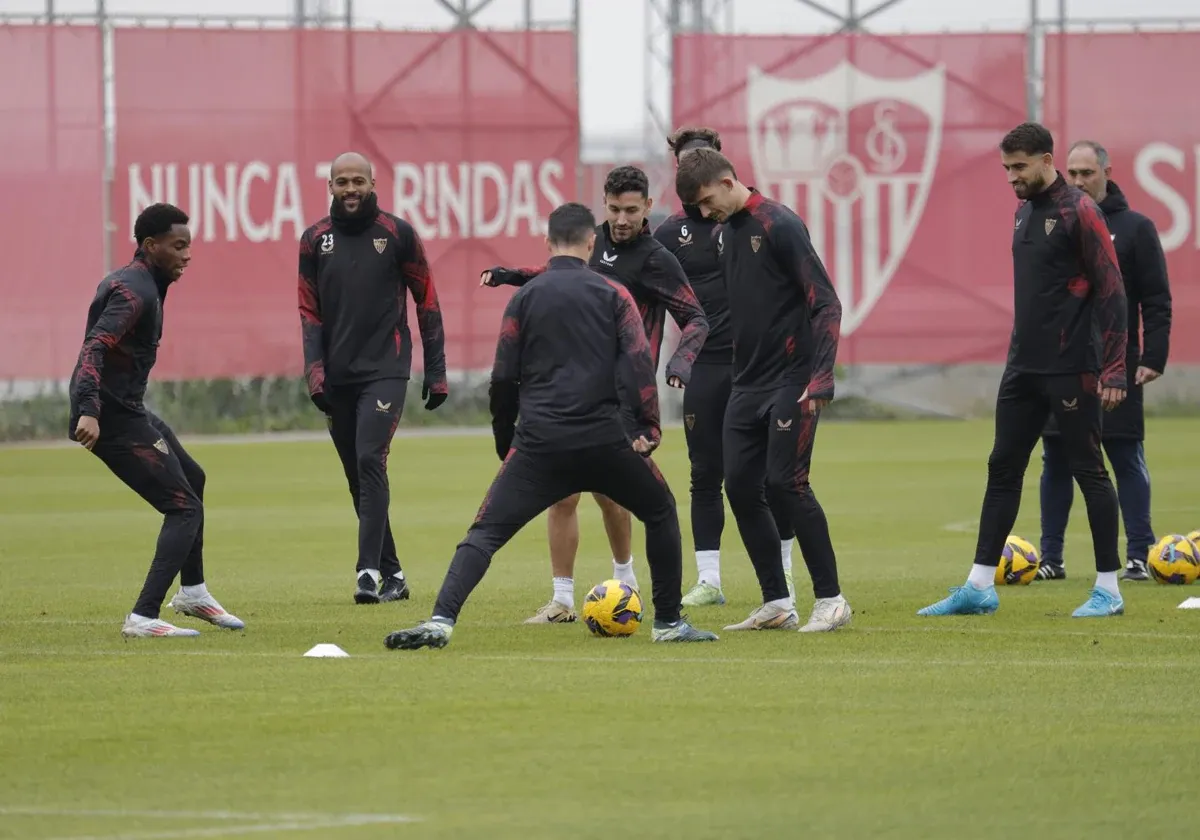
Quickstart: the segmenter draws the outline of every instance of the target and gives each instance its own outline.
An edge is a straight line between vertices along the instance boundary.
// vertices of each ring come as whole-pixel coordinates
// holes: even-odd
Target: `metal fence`
[[[129,258],[133,216],[154,199],[179,203],[193,216],[198,259],[173,303],[158,376],[176,380],[298,375],[300,366],[294,284],[296,239],[325,209],[324,168],[339,150],[361,148],[375,160],[383,204],[412,222],[428,246],[441,294],[452,368],[470,371],[488,367],[504,293],[477,288],[478,270],[494,264],[540,262],[544,217],[559,200],[580,199],[599,206],[602,178],[611,164],[643,163],[663,212],[676,206],[659,125],[636,160],[584,163],[580,158],[577,32],[527,20],[517,32],[477,29],[464,17],[453,30],[412,32],[348,27],[344,18],[297,27],[297,18],[133,19],[103,15],[8,18],[0,31],[0,182],[11,199],[1,213],[13,248],[6,258],[0,330],[14,350],[0,360],[0,383],[59,382],[69,374],[78,348],[84,305],[103,270]],[[1011,319],[1011,262],[1006,227],[1014,202],[1000,175],[995,146],[1004,131],[1030,116],[1046,121],[1061,143],[1086,135],[1103,141],[1113,154],[1115,180],[1160,229],[1175,292],[1174,376],[1155,389],[1160,398],[1191,401],[1197,391],[1188,368],[1200,364],[1200,337],[1185,327],[1200,316],[1200,121],[1188,105],[1200,47],[1197,21],[1087,21],[1033,18],[1025,31],[886,35],[869,32],[870,14],[862,13],[830,35],[731,35],[685,26],[677,13],[670,39],[670,102],[656,120],[716,126],[740,173],[803,214],[843,298],[843,392],[929,413],[963,415],[990,405]]]

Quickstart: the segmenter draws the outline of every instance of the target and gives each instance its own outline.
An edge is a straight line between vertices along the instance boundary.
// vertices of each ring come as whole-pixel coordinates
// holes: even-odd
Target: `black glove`
[[[328,415],[330,411],[329,406],[323,391],[319,391],[310,395],[310,399],[316,408],[326,415]]]
[[[423,385],[422,394],[422,399],[425,400],[425,409],[430,411],[434,410],[447,401],[448,397],[448,388],[444,380],[430,380],[426,379]]]
[[[515,434],[515,428],[510,424],[497,422],[493,424],[493,434],[497,455],[502,462],[506,460],[511,449]]]

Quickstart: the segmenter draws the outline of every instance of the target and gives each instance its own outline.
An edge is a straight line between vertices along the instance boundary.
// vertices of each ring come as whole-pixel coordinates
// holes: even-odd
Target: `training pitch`
[[[389,652],[384,635],[427,617],[445,569],[498,465],[488,436],[398,437],[390,458],[392,522],[414,600],[370,607],[352,604],[356,525],[341,470],[329,442],[185,443],[207,471],[206,566],[210,590],[248,629],[234,634],[164,610],[163,618],[203,630],[201,638],[123,640],[118,632],[145,575],[160,518],[80,448],[0,449],[0,837],[7,838],[511,838],[836,836],[852,838],[1183,837],[1195,829],[1195,720],[1200,612],[1176,609],[1196,588],[1124,583],[1127,616],[1096,621],[1069,618],[1095,579],[1089,531],[1078,491],[1068,536],[1066,581],[1003,588],[995,616],[921,619],[914,612],[963,582],[971,561],[992,431],[991,422],[825,424],[819,429],[812,480],[829,518],[853,625],[834,634],[722,632],[758,603],[757,585],[729,514],[721,561],[727,606],[688,610],[692,622],[722,636],[714,645],[652,645],[647,623],[630,639],[593,639],[582,625],[522,626],[551,593],[543,515],[498,555],[444,651]],[[1199,529],[1200,420],[1151,420],[1147,436],[1157,534]],[[688,470],[681,429],[668,429],[657,459],[676,496],[684,538],[684,588],[696,580],[688,517]],[[585,499],[575,599],[612,572],[598,509]],[[1037,448],[1015,533],[1038,542]],[[795,574],[802,620],[811,608],[811,589],[797,548]],[[318,643],[335,643],[351,655],[345,659],[303,658]],[[642,529],[635,525],[636,570],[649,598]]]

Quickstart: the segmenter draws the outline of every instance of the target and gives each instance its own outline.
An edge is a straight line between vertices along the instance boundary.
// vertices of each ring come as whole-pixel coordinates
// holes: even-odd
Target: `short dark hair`
[[[584,245],[596,226],[596,220],[591,210],[583,204],[572,202],[563,204],[550,213],[548,219],[548,238],[552,244],[559,246]]]
[[[616,196],[631,192],[638,192],[644,197],[649,197],[649,184],[647,174],[642,170],[633,166],[621,166],[615,168],[608,173],[604,185],[604,196]]]
[[[1053,137],[1048,129],[1039,123],[1033,122],[1028,122],[1018,125],[1006,134],[999,145],[1000,150],[1006,154],[1022,153],[1032,156],[1046,154],[1052,154],[1054,149]]]
[[[684,127],[679,129],[667,138],[668,147],[677,159],[682,152],[692,148],[702,148],[707,147],[720,151],[722,147],[719,133],[714,129],[706,127]]]
[[[139,245],[148,238],[160,237],[170,232],[174,225],[187,225],[190,217],[181,209],[169,203],[155,203],[145,208],[136,219],[134,227],[134,239]]]
[[[694,205],[701,189],[722,179],[727,176],[737,177],[736,172],[731,162],[718,150],[706,148],[696,148],[688,151],[680,157],[676,173],[676,192],[681,201],[688,205]]]

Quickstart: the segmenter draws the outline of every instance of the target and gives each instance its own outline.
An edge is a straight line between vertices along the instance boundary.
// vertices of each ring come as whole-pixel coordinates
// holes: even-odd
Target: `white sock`
[[[184,595],[189,598],[202,598],[210,595],[204,582],[194,586],[181,586],[181,590]]]
[[[996,567],[977,564],[973,564],[968,578],[968,583],[975,588],[981,590],[995,585],[995,581]]]
[[[631,557],[624,563],[620,563],[613,559],[613,565],[614,579],[635,587],[637,586],[636,576],[633,570],[633,558]]]
[[[377,569],[365,569],[367,570],[360,571],[356,573],[356,580],[364,573],[369,574],[377,588],[381,582],[382,578],[381,572]]]
[[[391,576],[397,579],[403,581],[405,577],[402,569]]]
[[[767,602],[766,605],[771,606],[775,606],[784,610],[792,610],[794,607],[791,597],[786,598],[780,599]]]
[[[696,561],[699,581],[720,589],[721,585],[720,574],[720,554],[719,550],[696,551]]]
[[[781,541],[782,558],[783,566],[785,572],[791,572],[792,568],[792,556],[793,540],[790,539],[785,541]]]
[[[1118,580],[1117,572],[1097,572],[1096,588],[1102,589],[1115,596],[1119,595]]]
[[[552,600],[570,609],[574,609],[574,583],[572,577],[553,577],[553,598]]]
[[[155,619],[140,615],[135,613],[131,613],[129,618],[136,622],[150,622],[158,619]]]

